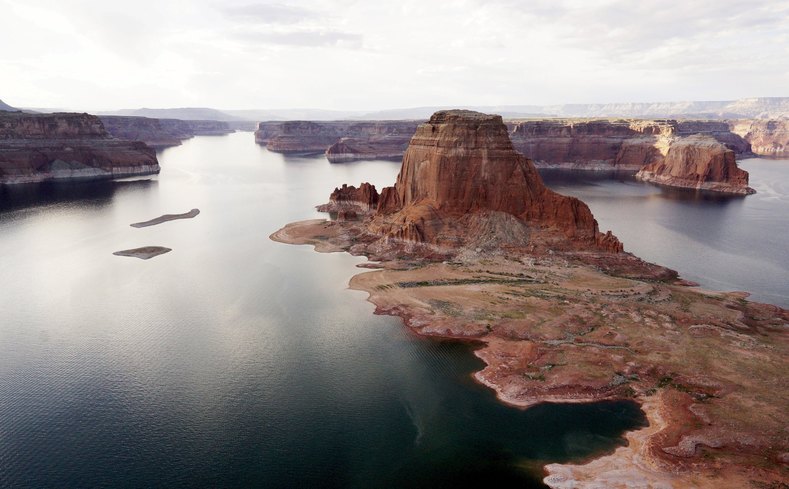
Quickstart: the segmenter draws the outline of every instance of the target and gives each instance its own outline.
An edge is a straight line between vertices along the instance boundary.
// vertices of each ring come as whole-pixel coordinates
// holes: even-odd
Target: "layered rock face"
[[[729,124],[732,132],[740,136],[750,144],[752,152],[757,155],[782,158],[789,157],[789,119],[781,119],[777,120],[747,120],[733,121]]]
[[[86,114],[42,114],[0,113],[0,183],[7,184],[37,182],[49,180],[86,179],[106,179],[158,173],[160,169],[154,150],[141,141],[124,141],[112,139],[106,131],[98,117]]]
[[[547,188],[530,160],[514,150],[501,117],[468,111],[454,110],[436,112],[428,122],[419,126],[407,149],[395,186],[382,189],[376,211],[371,214],[367,227],[371,233],[384,239],[431,245],[443,249],[456,249],[464,247],[511,247],[545,246],[555,249],[592,249],[617,252],[622,250],[622,245],[613,235],[600,233],[596,222],[587,206],[577,199],[560,195]]]
[[[556,119],[554,120],[510,121],[511,139],[516,149],[535,161],[537,167],[592,170],[627,170],[634,171],[662,159],[673,139],[699,133],[713,137],[738,153],[749,151],[749,144],[739,136],[731,132],[725,122],[713,121],[637,120],[590,120]]]
[[[155,148],[160,148],[180,145],[182,140],[188,139],[197,135],[221,135],[233,132],[228,123],[220,121],[209,121],[166,119],[159,119],[131,116],[99,116],[109,134],[115,138],[128,140],[141,141]]]
[[[271,151],[286,153],[325,153],[330,162],[338,162],[376,158],[397,158],[401,156],[418,125],[417,121],[368,121],[362,122],[342,121],[313,122],[309,121],[289,121],[285,122],[260,122],[255,133],[256,142],[267,147]]]
[[[694,135],[674,141],[670,146],[666,155],[662,160],[648,165],[638,172],[636,177],[642,180],[670,186],[709,190],[737,194],[749,194],[755,191],[748,186],[748,172],[737,167],[734,152],[721,143],[708,136]]]

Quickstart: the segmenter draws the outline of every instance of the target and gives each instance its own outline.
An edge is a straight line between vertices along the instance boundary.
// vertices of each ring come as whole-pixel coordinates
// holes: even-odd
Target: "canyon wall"
[[[221,135],[233,132],[227,122],[206,120],[157,119],[144,117],[130,116],[99,116],[106,130],[110,135],[118,139],[142,141],[154,148],[160,148],[180,145],[182,140],[191,138],[197,135]]]
[[[0,184],[26,183],[53,180],[92,179],[107,179],[158,173],[160,169],[154,150],[143,142],[116,140],[108,134],[99,118],[93,115],[64,113],[50,114],[29,114],[0,112]]]
[[[731,132],[741,137],[750,144],[752,152],[757,155],[780,158],[785,158],[789,157],[789,119],[779,119],[775,120],[738,120],[729,122]]]
[[[548,119],[544,120],[509,121],[510,136],[516,149],[535,161],[537,167],[589,170],[621,170],[636,171],[647,165],[662,159],[673,140],[694,134],[704,134],[714,138],[739,154],[748,152],[750,148],[748,142],[730,131],[727,123],[719,121],[627,120]]]
[[[323,122],[301,121],[289,121],[285,122],[260,122],[255,133],[255,139],[258,144],[264,145],[271,151],[284,153],[325,154],[330,162],[338,162],[362,159],[389,158],[400,158],[408,144],[418,125],[418,121],[331,121]]]

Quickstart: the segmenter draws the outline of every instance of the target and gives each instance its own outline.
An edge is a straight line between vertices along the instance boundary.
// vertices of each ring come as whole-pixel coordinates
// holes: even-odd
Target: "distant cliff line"
[[[514,146],[541,167],[608,170],[618,169],[635,171],[652,161],[644,159],[649,146],[668,139],[700,134],[712,137],[739,155],[752,155],[776,157],[789,157],[789,120],[743,120],[605,119],[564,118],[560,119],[505,119]],[[384,158],[401,158],[420,120],[347,121],[275,121],[258,123],[255,135],[256,142],[275,152],[314,154],[324,153],[331,162]]]

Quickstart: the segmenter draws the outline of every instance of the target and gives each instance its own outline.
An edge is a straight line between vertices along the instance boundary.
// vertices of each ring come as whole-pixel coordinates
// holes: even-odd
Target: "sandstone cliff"
[[[131,116],[99,116],[108,134],[118,139],[142,141],[154,148],[160,148],[180,145],[182,140],[191,138],[197,135],[221,135],[233,132],[227,122],[217,121],[183,120],[173,119],[159,119]]]
[[[623,170],[636,171],[647,165],[662,159],[671,140],[695,134],[709,135],[738,153],[748,152],[750,148],[747,142],[729,130],[728,123],[717,121],[635,120],[581,119],[550,119],[548,120],[510,121],[511,138],[515,149],[534,160],[537,167],[591,170]]]
[[[709,136],[695,135],[673,141],[670,145],[666,155],[662,160],[646,166],[637,173],[636,177],[641,180],[671,186],[698,189],[737,194],[749,194],[755,191],[748,186],[748,172],[737,168],[734,152]]]
[[[740,136],[750,144],[752,152],[757,155],[782,158],[789,157],[789,119],[780,119],[776,120],[745,120],[731,121],[729,124],[732,132]]]
[[[366,216],[365,226],[375,247],[382,249],[403,244],[424,245],[440,253],[472,248],[497,249],[503,247],[536,247],[561,250],[588,249],[617,252],[622,250],[622,245],[613,235],[600,233],[596,222],[587,206],[577,199],[559,195],[546,187],[531,161],[514,150],[501,117],[468,111],[454,110],[436,112],[428,122],[419,126],[406,151],[400,173],[394,186],[384,188],[379,198],[368,186],[363,193],[350,187],[335,190],[328,211],[339,201],[352,199],[372,205],[374,194],[378,201],[377,208]]]
[[[49,180],[80,179],[106,179],[158,173],[159,167],[154,150],[142,142],[114,140],[107,133],[98,117],[86,114],[40,114],[0,113],[0,184],[39,182]]]

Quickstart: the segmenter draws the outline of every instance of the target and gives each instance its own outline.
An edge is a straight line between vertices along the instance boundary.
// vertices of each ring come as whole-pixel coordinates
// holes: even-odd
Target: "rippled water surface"
[[[611,450],[621,443],[621,432],[644,424],[643,413],[631,402],[584,405],[544,405],[524,411],[500,405],[490,391],[472,382],[470,373],[481,367],[467,345],[414,338],[396,318],[375,316],[364,294],[345,288],[361,259],[342,254],[317,254],[310,248],[273,243],[267,236],[287,222],[320,216],[313,209],[339,183],[369,181],[379,186],[393,182],[400,164],[380,161],[333,165],[320,158],[285,158],[256,146],[250,133],[197,138],[160,153],[162,174],[151,180],[97,184],[28,186],[0,190],[0,487],[465,487],[485,485],[539,487],[539,467],[546,461],[565,461]],[[115,251],[149,245],[169,246],[173,252],[145,261],[111,255]],[[128,224],[197,207],[200,216],[138,230]]]

